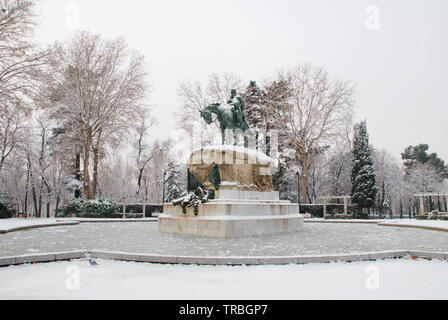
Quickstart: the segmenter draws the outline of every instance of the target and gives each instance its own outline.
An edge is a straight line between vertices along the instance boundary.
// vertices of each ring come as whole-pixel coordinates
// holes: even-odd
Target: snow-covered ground
[[[415,260],[407,259],[370,262],[264,266],[217,266],[173,265],[112,261],[98,259],[99,266],[91,266],[87,260],[79,260],[29,265],[12,266],[0,269],[0,299],[188,299],[281,299],[285,300],[292,299],[448,299],[448,262],[435,260]]]

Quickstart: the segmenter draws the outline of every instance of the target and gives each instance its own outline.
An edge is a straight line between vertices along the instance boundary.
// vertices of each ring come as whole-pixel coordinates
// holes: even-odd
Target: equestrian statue
[[[226,104],[222,105],[219,103],[214,103],[207,106],[202,110],[200,111],[201,117],[205,120],[207,124],[211,124],[213,121],[212,117],[212,113],[216,114],[216,119],[218,120],[221,133],[222,140],[222,144],[226,143],[225,142],[225,130],[230,129],[234,131],[240,129],[244,134],[249,128],[249,126],[245,119],[244,114],[245,103],[241,96],[237,95],[236,90],[232,88],[230,98]],[[247,137],[244,137],[244,143],[247,148]]]

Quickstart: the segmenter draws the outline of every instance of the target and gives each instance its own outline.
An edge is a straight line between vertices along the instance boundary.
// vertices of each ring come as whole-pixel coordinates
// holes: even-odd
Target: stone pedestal
[[[303,227],[304,216],[299,213],[299,206],[284,200],[279,200],[279,193],[273,190],[270,171],[275,164],[269,157],[257,151],[230,146],[216,146],[193,151],[188,164],[189,170],[199,177],[206,177],[208,167],[217,163],[222,177],[221,184],[215,192],[215,199],[199,205],[197,216],[192,208],[187,208],[186,214],[182,212],[181,206],[175,206],[171,203],[164,203],[163,214],[159,215],[159,231],[164,232],[199,236],[224,238],[301,231]],[[213,188],[209,183],[208,188]]]

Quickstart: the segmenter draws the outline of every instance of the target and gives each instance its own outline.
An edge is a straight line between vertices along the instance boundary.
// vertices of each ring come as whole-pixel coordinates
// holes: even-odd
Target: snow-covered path
[[[29,265],[13,266],[0,269],[0,299],[188,299],[281,299],[285,300],[292,299],[448,299],[448,262],[435,260],[416,260],[406,259],[369,262],[268,266],[218,266],[172,265],[113,261],[98,259],[99,266],[92,267],[87,260],[79,260]]]

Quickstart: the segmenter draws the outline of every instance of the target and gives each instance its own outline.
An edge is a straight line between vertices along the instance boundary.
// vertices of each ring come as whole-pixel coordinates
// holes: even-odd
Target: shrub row
[[[2,195],[4,196],[0,196],[0,219],[2,219],[11,218],[15,213],[15,211],[13,203],[11,198],[7,195]]]
[[[73,216],[79,217],[102,218],[117,218],[122,216],[119,205],[110,201],[106,200],[92,200],[76,199],[63,207],[59,210],[58,215],[62,217]]]
[[[444,212],[433,211],[424,215],[418,215],[417,214],[416,219],[421,220],[448,220],[448,213]]]
[[[123,204],[118,204],[108,200],[91,200],[77,199],[67,204],[58,211],[58,216],[63,217],[71,216],[93,218],[121,218],[123,215]],[[126,217],[140,217],[143,210],[143,204],[126,204]],[[147,204],[145,206],[146,211],[144,216],[151,217],[154,212],[162,212],[163,208],[163,205]]]

